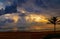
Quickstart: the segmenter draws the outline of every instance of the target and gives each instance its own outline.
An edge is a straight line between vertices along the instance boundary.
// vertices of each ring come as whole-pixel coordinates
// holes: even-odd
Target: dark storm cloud
[[[60,9],[60,0],[0,0],[0,2],[2,2],[6,7],[6,5],[10,5],[11,4],[15,1],[15,2],[19,8],[17,9],[22,8],[24,8],[26,11],[31,12],[37,13],[38,11],[39,14],[43,14],[41,13],[46,14],[47,14],[51,15],[49,14],[54,15],[59,15]]]
[[[25,4],[27,0],[17,0],[18,7],[19,6],[21,6],[24,2]]]
[[[40,7],[46,10],[46,11],[50,11],[45,13],[49,13],[49,14],[57,16],[60,15],[60,0],[35,0],[35,5],[38,7]]]
[[[37,6],[48,8],[59,9],[60,7],[60,0],[36,0],[35,3]]]
[[[22,2],[20,1],[21,2],[21,6],[28,11],[35,12],[33,11],[38,12],[42,12],[40,11],[46,12],[44,11],[49,12],[47,11],[52,12],[59,12],[60,8],[60,0],[30,0],[26,1],[24,2],[23,0]]]

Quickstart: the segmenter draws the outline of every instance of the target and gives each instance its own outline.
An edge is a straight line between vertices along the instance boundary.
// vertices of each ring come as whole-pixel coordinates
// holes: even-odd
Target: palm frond
[[[47,20],[51,23],[53,24],[55,23],[51,20]]]
[[[58,17],[53,17],[50,19],[47,20],[52,24],[56,24],[58,19],[56,18]]]
[[[59,22],[60,22],[60,20],[56,21]]]

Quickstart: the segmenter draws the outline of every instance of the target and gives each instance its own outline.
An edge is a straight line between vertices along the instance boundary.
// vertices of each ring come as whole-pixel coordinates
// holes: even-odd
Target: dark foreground
[[[44,32],[0,32],[0,39],[42,39],[47,37],[51,35],[60,35],[60,31],[52,32],[54,31],[48,31],[50,32],[46,31]]]

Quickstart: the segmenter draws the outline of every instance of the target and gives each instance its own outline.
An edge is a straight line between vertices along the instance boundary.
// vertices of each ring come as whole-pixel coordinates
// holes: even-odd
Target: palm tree
[[[57,17],[53,17],[50,19],[47,20],[52,24],[54,24],[54,33],[56,30],[56,25],[58,21]]]

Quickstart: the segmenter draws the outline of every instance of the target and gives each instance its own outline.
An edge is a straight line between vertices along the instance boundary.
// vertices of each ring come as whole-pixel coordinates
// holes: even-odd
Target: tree
[[[54,24],[54,33],[56,30],[56,25],[58,21],[57,17],[53,17],[50,19],[47,20],[52,24]]]

